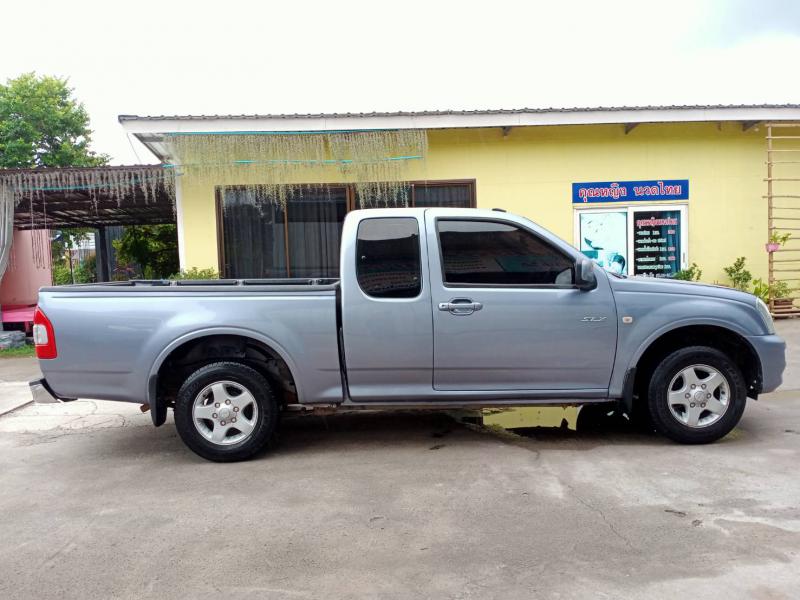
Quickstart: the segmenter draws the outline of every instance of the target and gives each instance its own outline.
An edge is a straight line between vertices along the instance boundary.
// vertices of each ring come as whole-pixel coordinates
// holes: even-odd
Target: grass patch
[[[35,349],[33,345],[26,345],[22,347],[3,350],[0,350],[0,359],[5,358],[35,357]]]

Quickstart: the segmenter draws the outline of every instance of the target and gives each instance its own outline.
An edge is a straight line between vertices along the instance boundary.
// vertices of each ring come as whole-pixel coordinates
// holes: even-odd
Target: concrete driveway
[[[400,598],[501,598],[505,600],[540,598],[797,598],[800,581],[800,403],[800,350],[792,352],[786,390],[750,403],[740,426],[726,440],[705,447],[686,447],[628,430],[609,429],[597,432],[539,430],[527,437],[489,432],[456,424],[444,415],[403,413],[302,418],[287,422],[279,448],[248,463],[223,465],[204,462],[185,449],[171,423],[155,430],[136,407],[97,402],[25,407],[0,418],[0,598]],[[800,323],[780,323],[781,332],[800,347]]]

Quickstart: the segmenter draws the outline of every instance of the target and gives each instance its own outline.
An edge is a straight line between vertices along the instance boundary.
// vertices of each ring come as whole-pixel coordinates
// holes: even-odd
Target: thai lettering
[[[633,188],[635,196],[680,196],[682,193],[682,186],[679,184],[669,185],[665,185],[663,181],[658,181],[656,185],[648,185],[634,186]]]
[[[645,219],[636,219],[636,227],[651,227],[668,225],[670,226],[674,226],[678,224],[678,220],[675,218],[651,218]]]
[[[572,184],[572,203],[604,203],[627,202],[661,200],[686,200],[689,196],[689,180],[643,180],[637,181],[585,182]]]
[[[615,200],[627,196],[627,188],[624,186],[620,186],[618,183],[614,182],[606,187],[593,187],[581,188],[578,190],[579,196],[584,202],[588,202],[589,198],[611,198]]]

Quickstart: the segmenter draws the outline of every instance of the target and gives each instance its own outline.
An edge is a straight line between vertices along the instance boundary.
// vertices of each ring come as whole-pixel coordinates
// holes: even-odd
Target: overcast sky
[[[797,58],[800,54],[800,0],[741,0],[538,2],[405,0],[401,2],[354,2],[158,0],[114,1],[15,0],[3,3],[0,42],[0,81],[27,71],[67,77],[91,115],[95,150],[111,154],[115,165],[156,160],[139,145],[135,153],[117,121],[117,115],[342,112],[397,110],[740,103],[800,103]]]

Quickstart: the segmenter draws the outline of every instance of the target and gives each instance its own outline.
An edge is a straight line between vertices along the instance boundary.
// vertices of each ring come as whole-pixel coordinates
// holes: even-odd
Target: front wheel
[[[677,442],[688,444],[699,444],[713,442],[725,436],[737,425],[744,411],[747,395],[745,381],[737,365],[721,351],[710,347],[694,346],[675,351],[664,358],[655,370],[649,385],[648,402],[648,411],[655,427],[660,433]]]
[[[178,393],[175,405],[175,421],[178,432],[185,444],[198,455],[209,460],[220,462],[230,462],[244,460],[254,455],[270,441],[275,432],[278,419],[278,407],[269,383],[259,372],[245,365],[234,362],[218,362],[204,366],[193,373],[185,380]]]

